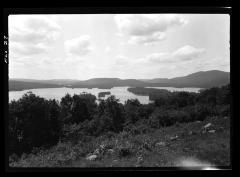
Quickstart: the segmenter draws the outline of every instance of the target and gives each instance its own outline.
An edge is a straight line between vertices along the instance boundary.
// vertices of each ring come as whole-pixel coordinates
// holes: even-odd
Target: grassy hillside
[[[209,117],[203,121],[199,121],[188,123],[183,123],[159,129],[139,128],[134,132],[127,132],[125,131],[119,134],[109,133],[97,138],[85,137],[78,137],[78,139],[61,142],[48,150],[39,150],[28,155],[24,154],[18,159],[11,158],[10,166],[15,167],[166,167],[190,165],[210,166],[208,165],[226,166],[230,165],[230,122],[229,117]],[[204,133],[202,128],[208,123],[212,123],[208,130]],[[96,154],[96,159],[92,160],[87,160],[88,156]],[[210,133],[212,129],[216,131],[214,133]]]

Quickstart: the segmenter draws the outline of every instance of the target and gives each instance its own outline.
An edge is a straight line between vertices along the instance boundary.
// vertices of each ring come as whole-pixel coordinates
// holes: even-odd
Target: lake
[[[10,91],[9,94],[9,102],[13,100],[17,100],[23,96],[23,94],[29,92],[27,91],[31,91],[35,94],[41,97],[48,99],[55,99],[60,101],[62,97],[63,97],[68,93],[71,95],[83,93],[83,92],[90,93],[94,95],[98,98],[98,93],[101,92],[110,91],[112,96],[113,94],[121,103],[123,103],[129,99],[137,99],[139,100],[141,104],[146,104],[150,103],[149,96],[144,96],[136,95],[126,90],[130,87],[114,87],[110,89],[102,89],[94,88],[90,89],[86,88],[68,88],[64,87],[62,88],[50,88],[32,89],[20,91]],[[193,92],[197,92],[202,88],[184,88],[164,87],[152,87],[150,88],[165,89],[171,91],[184,91]],[[105,99],[111,95],[106,95],[104,98]]]

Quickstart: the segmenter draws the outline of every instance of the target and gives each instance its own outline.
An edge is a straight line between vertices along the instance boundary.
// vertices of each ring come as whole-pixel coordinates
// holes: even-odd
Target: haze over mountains
[[[9,91],[18,90],[30,89],[37,88],[55,88],[60,87],[83,88],[108,88],[124,86],[137,87],[191,87],[208,88],[217,86],[221,86],[230,83],[230,74],[231,73],[217,70],[211,70],[209,71],[202,71],[190,74],[186,76],[180,77],[170,78],[172,79],[165,78],[143,79],[130,79],[108,78],[95,78],[83,81],[78,80],[66,79],[57,79],[45,80],[23,79],[9,79]]]

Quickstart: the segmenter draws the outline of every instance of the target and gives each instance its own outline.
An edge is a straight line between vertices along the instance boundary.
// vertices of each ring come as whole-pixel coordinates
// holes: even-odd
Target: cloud
[[[78,56],[86,55],[87,54],[91,51],[92,51],[93,47],[91,46],[90,39],[91,39],[90,36],[86,35],[85,35],[69,40],[65,41],[64,43],[65,49],[67,53],[68,54]]]
[[[192,46],[186,45],[174,51],[170,52],[161,52],[151,53],[145,56],[141,57],[134,57],[134,58],[120,54],[115,57],[115,61],[111,67],[111,71],[120,75],[118,76],[131,78],[132,77],[147,78],[160,77],[176,77],[180,75],[184,75],[195,72],[196,70],[200,70],[203,68],[202,65],[197,64],[199,63],[205,63],[205,58],[199,59],[205,50],[201,48],[196,48]],[[199,69],[198,66],[201,66]],[[215,65],[216,68],[216,62]]]
[[[219,70],[230,71],[230,59],[228,58],[217,57],[215,58],[209,58],[209,57],[197,62],[196,64],[196,68],[199,70],[213,70],[217,69]]]
[[[165,33],[170,27],[183,25],[187,23],[187,21],[182,15],[174,14],[121,14],[119,15],[115,15],[115,20],[118,27],[121,32],[122,33],[130,36],[130,41],[135,41],[131,43],[151,43],[160,41],[164,39],[165,39]]]
[[[179,58],[181,60],[189,60],[194,59],[198,57],[205,52],[205,49],[202,48],[198,49],[193,47],[189,45],[185,45],[187,46],[184,46],[178,49],[178,50],[173,53],[173,57]]]
[[[107,53],[110,52],[111,48],[112,47],[108,46],[105,48],[105,52]]]
[[[186,45],[182,47],[171,53],[165,52],[167,53],[153,53],[145,57],[146,60],[150,62],[161,63],[169,63],[183,61],[188,61],[196,59],[200,57],[205,51],[205,49],[201,48],[196,48],[192,46],[188,45]]]
[[[24,44],[16,42],[10,42],[9,47],[10,53],[12,52],[13,56],[24,56],[40,54],[47,51],[47,49],[45,45],[41,43],[39,43],[34,45],[28,44]]]
[[[152,44],[152,43],[164,40],[166,37],[165,33],[159,32],[157,32],[150,35],[142,36],[131,36],[129,41],[128,42],[128,43],[133,44],[137,44],[142,43],[148,45],[148,44]]]
[[[125,65],[129,64],[130,61],[128,57],[121,55],[117,55],[116,57],[115,64],[118,66],[127,66]]]
[[[60,35],[61,31],[61,28],[52,20],[45,15],[10,15],[9,18],[9,41],[10,52],[14,55],[22,56],[39,54],[48,51],[51,46],[51,44],[57,40]]]

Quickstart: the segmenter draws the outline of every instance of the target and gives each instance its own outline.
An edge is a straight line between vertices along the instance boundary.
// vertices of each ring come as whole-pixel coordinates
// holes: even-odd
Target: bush
[[[101,113],[105,116],[102,118],[110,120],[110,122],[106,122],[105,120],[105,124],[109,124],[110,123],[113,132],[119,132],[123,130],[123,127],[125,122],[124,109],[123,105],[119,103],[119,100],[114,97],[116,96],[109,96],[105,101],[105,102],[102,107],[103,107],[104,113]],[[108,126],[109,128],[109,125],[105,125]]]
[[[173,117],[171,116],[169,111],[162,109],[156,109],[151,116],[149,122],[151,127],[154,128],[160,128],[162,126],[169,126],[175,123],[175,117]]]
[[[124,107],[126,120],[125,120],[127,124],[133,124],[140,119],[139,113],[140,103],[136,98],[135,100],[133,99],[129,100],[128,99],[125,103]]]
[[[85,94],[80,94],[78,95],[74,94],[72,98],[71,95],[67,94],[61,100],[61,117],[65,124],[70,124],[77,123],[77,124],[86,120],[90,120],[92,119],[97,107],[96,102],[96,97],[93,95],[83,93]]]
[[[124,147],[122,147],[118,149],[118,156],[121,157],[125,157],[130,155],[131,153],[131,152],[130,148]]]
[[[22,98],[17,101],[12,101],[9,105],[9,128],[10,150],[11,153],[16,153],[29,152],[34,147],[46,146],[55,144],[58,140],[60,136],[61,124],[59,120],[59,113],[60,109],[58,103],[54,100],[46,100],[35,95],[31,92],[26,93],[28,94],[24,94]]]
[[[9,158],[9,163],[12,163],[18,161],[20,157],[16,154],[14,153],[10,155]]]
[[[151,131],[151,127],[149,125],[148,127],[148,123],[149,121],[147,120],[140,120],[134,124],[126,125],[128,126],[124,127],[124,131],[128,132],[133,135],[143,134],[147,133]]]
[[[217,105],[215,109],[216,109],[216,114],[223,117],[226,116],[230,116],[231,110],[230,109],[230,105],[223,105],[221,106]]]
[[[171,110],[173,111],[169,111],[169,115],[172,120],[172,124],[173,122],[174,124],[178,122],[186,122],[193,121],[190,116],[188,112],[181,110]]]
[[[209,108],[209,107],[205,105],[195,105],[194,110],[195,112],[195,116],[196,120],[202,121],[206,119],[208,115],[209,116],[210,114],[211,109],[210,111]]]
[[[141,105],[138,110],[138,115],[142,121],[142,119],[148,119],[151,114],[152,114],[155,109],[155,108],[154,104],[149,103],[148,105]]]

